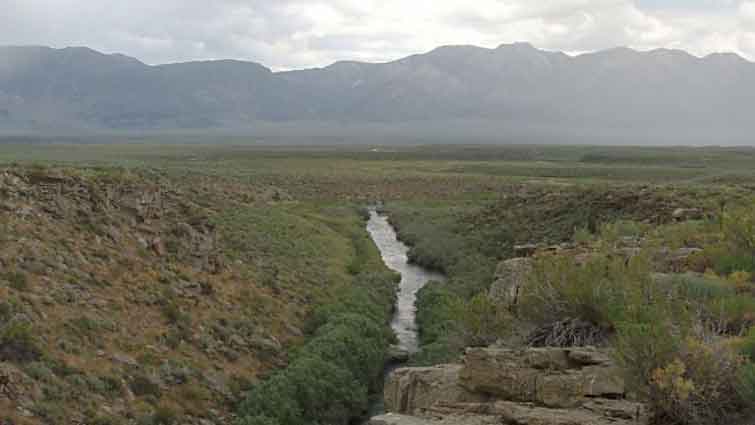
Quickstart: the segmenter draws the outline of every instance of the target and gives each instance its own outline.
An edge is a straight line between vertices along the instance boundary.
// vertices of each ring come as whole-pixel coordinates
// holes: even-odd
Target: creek
[[[399,342],[393,347],[410,355],[419,351],[419,342],[416,321],[416,305],[417,293],[428,281],[442,281],[447,278],[442,274],[411,263],[408,257],[409,247],[398,239],[396,231],[390,223],[387,216],[379,213],[374,209],[370,209],[370,218],[367,224],[367,230],[380,252],[383,260],[387,267],[401,275],[396,306],[391,326]],[[382,396],[379,401],[373,404],[370,413],[375,414],[382,413]],[[398,366],[394,363],[386,365],[386,375]]]

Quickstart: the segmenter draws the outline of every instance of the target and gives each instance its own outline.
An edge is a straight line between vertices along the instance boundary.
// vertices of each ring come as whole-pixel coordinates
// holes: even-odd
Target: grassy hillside
[[[9,396],[0,398],[1,412],[16,423],[66,423],[95,419],[101,423],[125,423],[128,417],[141,423],[160,423],[185,416],[227,422],[246,389],[267,372],[287,364],[289,350],[307,340],[313,309],[331,303],[352,286],[359,268],[383,269],[363,227],[363,221],[355,207],[295,201],[281,189],[208,176],[174,177],[160,170],[17,165],[0,168],[0,347],[1,375],[9,378]]]

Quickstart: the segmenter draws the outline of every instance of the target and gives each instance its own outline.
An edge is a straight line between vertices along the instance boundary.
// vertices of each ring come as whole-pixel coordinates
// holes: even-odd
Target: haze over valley
[[[413,141],[460,142],[679,144],[749,144],[755,127],[749,108],[755,101],[755,65],[735,54],[711,54],[700,58],[679,50],[658,49],[650,51],[617,48],[573,56],[538,49],[527,43],[514,43],[491,49],[469,46],[447,46],[387,63],[341,62],[322,68],[275,72],[261,64],[231,60],[192,62],[152,66],[120,54],[105,55],[87,48],[0,47],[0,133],[79,134],[108,131],[127,132],[172,131],[182,133],[218,131],[283,141],[329,140],[404,143]]]

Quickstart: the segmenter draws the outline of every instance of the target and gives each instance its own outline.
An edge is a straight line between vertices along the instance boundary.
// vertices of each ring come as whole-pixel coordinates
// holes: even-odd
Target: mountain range
[[[749,143],[755,128],[755,64],[733,54],[714,54],[700,58],[679,50],[638,51],[623,47],[574,56],[538,49],[527,43],[514,43],[491,49],[469,46],[447,46],[387,63],[338,62],[323,68],[275,72],[258,63],[229,60],[193,62],[151,66],[121,54],[106,55],[87,48],[0,47],[0,132],[168,131],[218,130],[267,134],[318,135],[322,137],[370,134],[376,138],[401,137],[419,140],[439,138],[474,141],[676,143]]]

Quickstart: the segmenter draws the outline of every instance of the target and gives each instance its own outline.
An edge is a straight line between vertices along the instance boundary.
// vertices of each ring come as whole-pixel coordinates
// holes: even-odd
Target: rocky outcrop
[[[368,425],[487,425],[500,424],[499,418],[492,416],[468,415],[458,415],[441,418],[426,418],[390,413],[375,417],[369,421]]]
[[[495,276],[495,280],[489,291],[489,297],[494,300],[499,304],[511,309],[515,307],[522,289],[526,283],[528,275],[532,273],[533,267],[533,260],[530,258],[515,258],[499,263]]]
[[[498,423],[520,425],[634,425],[647,423],[643,405],[626,400],[624,382],[619,371],[607,353],[593,348],[533,348],[517,349],[491,348],[468,348],[462,364],[452,364],[426,368],[400,368],[389,376],[385,389],[385,406],[390,413],[372,419],[372,425],[417,425],[434,424],[441,425]]]
[[[482,394],[476,394],[459,385],[459,373],[463,369],[463,365],[442,365],[434,367],[400,368],[395,370],[390,376],[386,383],[384,390],[384,402],[387,411],[392,412],[422,415],[427,412],[438,408],[447,403],[462,403],[487,401],[488,397]]]
[[[589,398],[619,398],[624,396],[625,391],[624,384],[619,371],[613,364],[609,357],[595,349],[581,348],[573,350],[556,348],[534,348],[519,350],[488,348],[473,348],[467,350],[464,367],[460,373],[460,385],[474,393],[490,394],[498,399],[520,402],[530,402],[541,406],[555,408],[570,408],[582,406]]]

